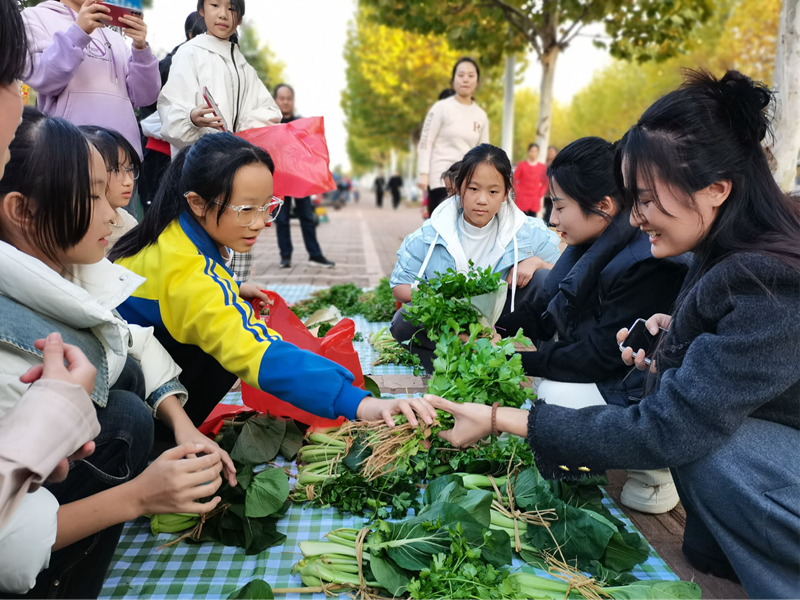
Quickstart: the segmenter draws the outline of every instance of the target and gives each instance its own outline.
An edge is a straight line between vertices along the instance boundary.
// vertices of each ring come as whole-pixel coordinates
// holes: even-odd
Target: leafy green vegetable
[[[268,468],[254,477],[246,492],[245,516],[258,518],[270,516],[278,512],[285,502],[289,494],[289,483],[287,474],[281,468]]]
[[[408,320],[424,329],[431,340],[436,341],[449,321],[455,322],[455,332],[469,331],[470,325],[479,323],[480,314],[470,303],[473,298],[499,290],[501,277],[499,273],[493,273],[491,268],[475,268],[471,260],[468,273],[461,273],[449,268],[444,274],[436,273],[438,277],[427,281],[420,279],[418,287],[413,291],[411,304],[406,307],[405,312]]]
[[[228,596],[228,600],[270,600],[274,599],[272,589],[268,583],[260,579],[257,579],[250,582],[238,590],[235,591]]]
[[[243,426],[230,455],[233,460],[240,463],[256,465],[272,461],[279,453],[282,441],[286,433],[286,421],[279,419],[266,416],[248,419]]]
[[[314,292],[311,298],[296,303],[291,309],[299,318],[305,319],[320,309],[325,309],[331,306],[335,306],[343,316],[350,317],[359,314],[363,315],[369,322],[382,322],[391,320],[395,312],[396,303],[391,290],[390,283],[387,278],[383,278],[375,289],[365,292],[352,283],[336,285]],[[323,337],[325,333],[320,333],[318,337]]]
[[[369,336],[369,342],[379,354],[378,358],[373,364],[373,366],[384,364],[395,364],[414,367],[415,375],[419,373],[420,363],[419,357],[411,353],[403,345],[396,341],[388,331],[388,327],[385,327]]]
[[[391,321],[396,311],[396,301],[393,295],[389,280],[386,278],[382,278],[378,286],[373,290],[366,292],[360,297],[357,312],[365,317],[370,322],[382,322]]]
[[[302,446],[303,439],[303,435],[293,420],[285,420],[286,426],[285,433],[280,445],[280,454],[284,456],[287,460],[293,460]]]

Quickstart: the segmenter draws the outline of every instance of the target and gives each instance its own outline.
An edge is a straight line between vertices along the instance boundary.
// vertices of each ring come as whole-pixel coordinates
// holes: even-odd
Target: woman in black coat
[[[456,415],[455,428],[441,435],[459,447],[486,436],[492,428],[527,437],[542,475],[549,478],[573,477],[613,469],[671,469],[687,515],[683,554],[698,570],[740,579],[751,598],[797,598],[800,591],[800,277],[800,202],[779,190],[761,144],[768,130],[769,89],[732,70],[719,80],[706,73],[689,73],[686,83],[651,106],[623,139],[618,152],[617,176],[632,211],[631,222],[649,234],[654,256],[667,259],[692,250],[695,260],[672,316],[656,315],[647,323],[651,330],[660,326],[670,330],[654,357],[657,389],[637,404],[594,406],[574,411],[539,400],[529,412],[435,400],[434,405]],[[622,358],[644,371],[644,356],[626,351]],[[623,341],[628,331],[621,330],[617,339]]]
[[[630,224],[630,210],[621,209],[621,196],[614,179],[614,146],[600,137],[581,138],[566,147],[555,157],[548,170],[553,206],[551,221],[568,246],[551,271],[536,272],[533,285],[538,285],[536,292],[514,312],[500,319],[496,328],[504,334],[513,335],[521,328],[536,343],[537,351],[520,353],[527,374],[536,377],[537,394],[549,403],[574,409],[609,404],[625,407],[640,401],[644,391],[644,374],[628,367],[621,361],[615,335],[622,327],[629,327],[636,319],[672,311],[688,267],[688,257],[659,260],[652,256],[648,234]],[[678,504],[679,498],[668,469],[652,471],[631,470],[621,496],[622,503],[631,508],[653,514],[668,512]]]

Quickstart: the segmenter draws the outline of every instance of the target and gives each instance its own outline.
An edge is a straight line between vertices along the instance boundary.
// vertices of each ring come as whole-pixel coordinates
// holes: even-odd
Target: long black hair
[[[33,107],[25,107],[22,121],[9,148],[11,157],[0,184],[0,200],[13,191],[21,194],[33,207],[25,235],[30,237],[48,258],[55,260],[58,253],[69,250],[81,241],[88,231],[91,221],[93,202],[90,178],[90,145],[79,129],[66,120],[48,117]],[[0,222],[0,235],[6,239],[4,225]]]
[[[489,164],[497,170],[504,182],[505,192],[510,200],[513,190],[513,169],[510,161],[505,151],[488,143],[484,143],[471,149],[460,162],[459,169],[454,181],[457,190],[462,194],[463,189],[471,180],[475,170],[480,164]]]
[[[731,190],[705,237],[694,250],[701,261],[698,276],[725,257],[737,252],[753,252],[771,255],[800,271],[800,202],[781,191],[770,171],[768,156],[761,144],[769,132],[773,95],[765,85],[754,81],[737,71],[729,71],[720,79],[705,71],[686,71],[684,84],[655,102],[621,140],[615,168],[618,185],[624,193],[625,202],[637,215],[640,207],[639,190],[646,187],[654,191],[653,203],[668,216],[655,192],[654,181],[657,177],[680,194],[685,205],[697,210],[695,193],[718,181],[731,181]]]
[[[185,194],[193,191],[204,200],[206,211],[211,210],[216,202],[220,202],[217,218],[218,223],[223,212],[230,202],[235,176],[243,166],[263,164],[273,173],[274,163],[269,153],[230,133],[217,133],[203,136],[191,146],[181,149],[168,168],[154,201],[141,223],[119,240],[114,246],[109,256],[111,261],[134,255],[149,245],[154,244],[167,226],[184,212],[190,210]]]
[[[585,137],[574,141],[557,154],[547,170],[550,186],[549,196],[556,198],[552,185],[557,182],[566,195],[573,199],[579,206],[584,215],[598,215],[609,221],[613,218],[598,208],[598,204],[606,197],[610,197],[617,205],[621,207],[621,195],[617,186],[615,176],[615,149],[613,144],[599,137]]]
[[[120,149],[127,160],[127,163],[136,168],[137,170],[141,168],[141,161],[137,152],[127,139],[117,131],[97,126],[80,126],[79,129],[87,139],[101,155],[106,165],[107,170],[112,171],[118,171],[121,167],[119,156]]]
[[[8,86],[19,80],[25,79],[28,74],[27,61],[29,53],[29,49],[25,26],[21,16],[19,6],[16,0],[0,0],[0,86]]]

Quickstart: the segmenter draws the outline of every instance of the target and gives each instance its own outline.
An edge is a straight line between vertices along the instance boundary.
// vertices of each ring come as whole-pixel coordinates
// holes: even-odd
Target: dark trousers
[[[431,215],[442,202],[448,198],[447,189],[444,187],[438,187],[440,188],[428,189],[428,214]]]
[[[399,207],[401,199],[401,193],[399,189],[395,188],[391,190],[392,202],[393,207],[395,210]]]
[[[143,400],[145,393],[144,377],[138,364],[133,359],[128,358],[124,371],[110,391],[107,407],[97,409],[97,416],[101,426],[101,434],[95,439],[96,449],[91,457],[72,463],[68,478],[64,482],[47,486],[61,505],[80,500],[134,479],[146,468],[153,442],[153,419]],[[50,566],[38,576],[36,586],[24,597],[35,598],[95,598],[99,595],[123,528],[123,523],[104,530],[51,554]]]
[[[141,169],[141,175],[138,181],[138,190],[140,197],[142,206],[145,212],[147,211],[154,200],[164,175],[171,162],[170,157],[160,152],[149,149],[144,149],[144,158]]]
[[[550,219],[553,209],[553,202],[551,197],[545,196],[543,199],[544,212],[543,219],[546,225],[550,226]]]
[[[390,326],[390,332],[396,341],[403,343],[408,342],[408,348],[411,353],[417,355],[420,359],[421,365],[429,375],[433,373],[433,365],[434,353],[436,346],[435,342],[431,341],[426,331],[405,319],[405,304],[395,315]],[[516,290],[515,306],[519,306],[527,298],[532,299],[535,292],[533,284],[529,283],[525,288]],[[511,310],[511,293],[509,289],[502,315],[508,315]],[[500,332],[503,337],[517,334],[513,332]]]
[[[293,251],[291,236],[290,222],[292,202],[294,200],[301,227],[301,231],[306,249],[310,257],[318,257],[323,254],[317,240],[313,206],[310,197],[298,198],[286,197],[282,208],[275,222],[277,227],[277,237],[281,258],[286,259],[291,258]]]
[[[383,197],[384,193],[383,190],[376,190],[375,195],[376,193],[376,205],[378,208],[382,208],[383,202]]]
[[[684,548],[713,562],[729,561],[746,590],[750,598],[800,598],[800,463],[798,456],[800,445],[800,431],[768,421],[746,417],[742,425],[725,443],[697,461],[672,469],[672,474],[687,516],[684,538]]]
[[[215,358],[196,346],[185,344],[181,344],[166,347],[173,359],[181,368],[182,372],[179,378],[182,384],[187,388],[189,399],[185,406],[185,411],[196,427],[201,425],[213,410],[230,390],[237,379],[237,376],[225,370]],[[156,421],[156,441],[174,446],[174,439],[173,432],[161,422]]]

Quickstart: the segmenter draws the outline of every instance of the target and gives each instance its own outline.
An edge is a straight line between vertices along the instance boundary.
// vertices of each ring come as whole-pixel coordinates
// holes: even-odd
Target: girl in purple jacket
[[[125,24],[124,35],[133,41],[131,50],[122,35],[104,26],[111,21],[108,8],[94,0],[49,0],[23,11],[31,49],[31,70],[25,82],[38,92],[38,107],[49,116],[65,118],[77,125],[95,125],[117,130],[131,143],[141,158],[142,150],[134,108],[150,105],[157,100],[161,85],[157,60],[146,41],[147,27],[142,19],[128,15],[119,20]]]

